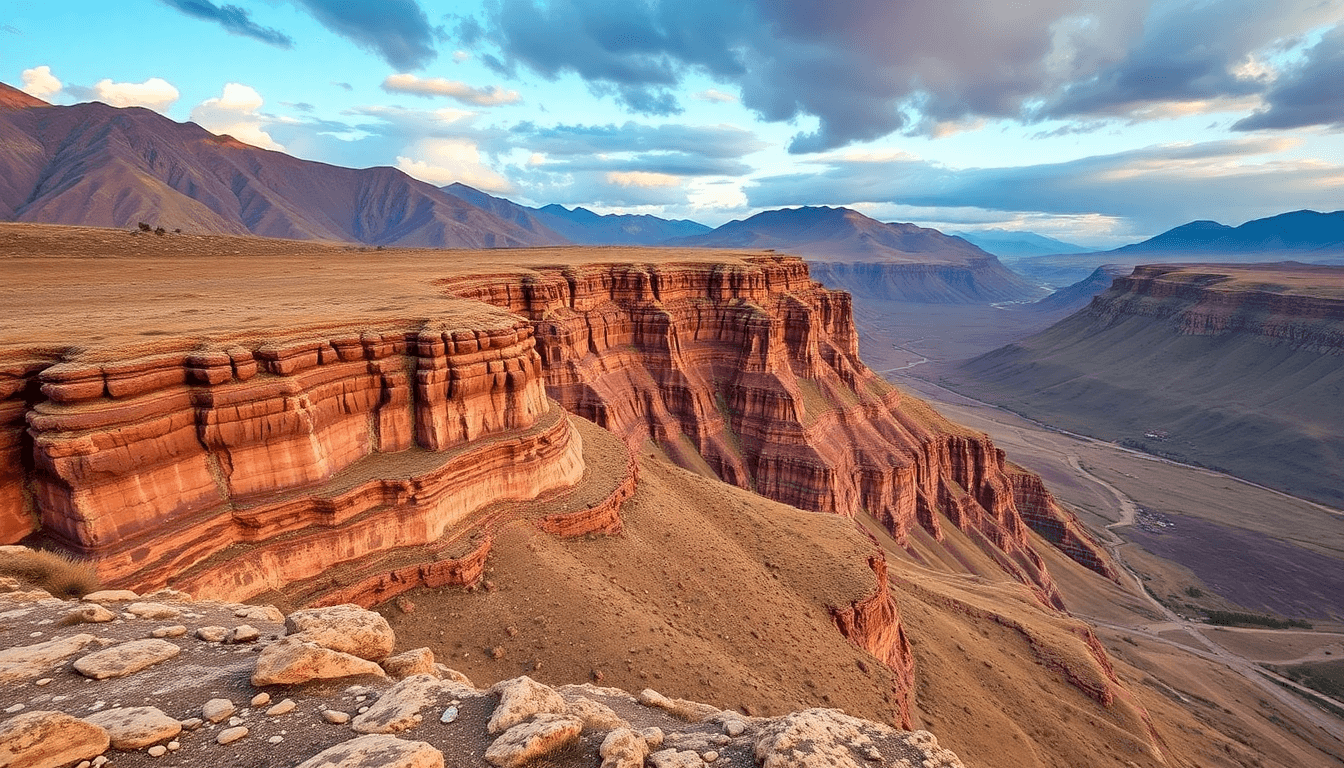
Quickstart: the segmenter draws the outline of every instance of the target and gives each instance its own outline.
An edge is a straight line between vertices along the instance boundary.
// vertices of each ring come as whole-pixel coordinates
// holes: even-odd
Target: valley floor
[[[1010,459],[1040,474],[1058,497],[1071,507],[1125,568],[1124,591],[1075,574],[1067,566],[1050,562],[1071,611],[1093,625],[1113,657],[1142,672],[1142,689],[1154,690],[1225,733],[1239,733],[1250,742],[1285,747],[1302,738],[1344,765],[1344,704],[1297,684],[1267,669],[1344,658],[1344,594],[1334,582],[1344,577],[1344,513],[1215,472],[1166,461],[1113,444],[1055,430],[989,404],[973,400],[916,377],[919,369],[902,369],[887,377],[930,401],[954,421],[989,434]],[[1298,616],[1309,608],[1313,630],[1214,627],[1194,618],[1209,609]],[[1196,546],[1167,546],[1185,537]],[[1261,724],[1251,736],[1247,723]]]

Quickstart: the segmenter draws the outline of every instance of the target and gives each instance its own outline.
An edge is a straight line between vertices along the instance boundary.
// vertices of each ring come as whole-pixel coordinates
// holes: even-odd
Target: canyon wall
[[[1042,332],[966,362],[945,377],[954,388],[1059,427],[1115,441],[1168,458],[1218,469],[1292,494],[1337,507],[1344,505],[1344,418],[1338,394],[1344,390],[1344,268],[1286,263],[1258,265],[1164,265],[1137,267],[1083,309]]]
[[[575,483],[584,472],[580,441],[567,418],[546,399],[530,325],[506,314],[480,314],[468,328],[453,324],[335,333],[94,362],[78,360],[42,365],[20,359],[6,364],[5,426],[4,529],[10,542],[35,529],[64,548],[94,560],[107,584],[147,589],[172,584],[214,596],[240,599],[320,573],[331,565],[390,548],[431,542],[487,504],[506,499],[526,499]],[[228,548],[247,543],[246,554]]]
[[[1237,335],[1243,339],[1325,355],[1344,356],[1344,297],[1338,289],[1344,282],[1344,268],[1286,264],[1248,267],[1216,267],[1181,265],[1137,266],[1130,275],[1117,277],[1111,288],[1086,308],[1086,317],[1101,330],[1132,316],[1164,321],[1177,334],[1195,336]],[[1294,281],[1305,279],[1318,289],[1309,293],[1292,289]]]
[[[940,539],[940,514],[1003,554],[1005,567],[1039,589],[1043,601],[1058,605],[1058,596],[1029,541],[1002,454],[986,436],[955,427],[923,403],[889,386],[859,361],[849,295],[812,282],[805,263],[794,257],[753,257],[746,264],[616,264],[545,268],[522,280],[495,276],[467,276],[442,282],[453,295],[484,301],[532,320],[549,394],[566,408],[622,436],[635,451],[660,450],[677,463],[796,507],[848,516],[870,514],[901,542],[916,524]],[[1059,508],[1044,506],[1032,519],[1043,522]]]

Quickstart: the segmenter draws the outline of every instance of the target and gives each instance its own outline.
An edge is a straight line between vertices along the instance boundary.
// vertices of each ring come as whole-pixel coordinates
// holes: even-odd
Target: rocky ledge
[[[429,648],[397,651],[394,633],[380,615],[351,604],[298,611],[286,617],[273,607],[196,600],[171,589],[142,596],[123,590],[94,593],[77,602],[57,599],[42,591],[21,591],[0,594],[0,765],[15,768],[170,765],[427,768],[472,764],[513,768],[542,760],[548,766],[695,768],[702,766],[890,766],[894,768],[960,768],[962,762],[927,732],[898,730],[829,709],[810,709],[775,718],[754,717],[645,690],[637,694],[585,684],[550,688],[523,675],[479,690],[464,675],[436,662]]]

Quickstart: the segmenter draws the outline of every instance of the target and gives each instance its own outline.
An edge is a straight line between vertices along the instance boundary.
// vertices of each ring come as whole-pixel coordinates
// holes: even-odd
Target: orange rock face
[[[652,442],[683,467],[711,472],[730,483],[801,508],[846,515],[870,514],[901,541],[916,524],[941,539],[940,514],[999,553],[1004,568],[1038,589],[1043,602],[1060,606],[1058,595],[1038,556],[1027,545],[1027,531],[1002,454],[986,436],[961,430],[880,379],[859,361],[849,295],[813,283],[801,259],[761,256],[747,266],[698,264],[602,265],[547,269],[523,280],[491,276],[445,280],[446,290],[524,315],[533,321],[548,393],[568,409],[620,434],[635,451]],[[1039,506],[1032,519],[1048,527],[1059,507]]]
[[[896,693],[899,701],[898,712],[902,728],[912,728],[911,706],[915,688],[915,661],[900,621],[899,611],[891,594],[886,561],[879,554],[868,561],[876,576],[874,593],[846,608],[832,608],[832,617],[841,633],[851,642],[872,654],[896,673]]]
[[[529,324],[502,316],[483,327],[371,331],[136,358],[101,364],[58,363],[36,373],[42,399],[32,405],[6,400],[6,409],[23,408],[28,429],[15,440],[14,417],[7,417],[4,450],[22,452],[24,438],[31,441],[33,505],[46,535],[94,559],[107,582],[147,589],[170,582],[203,595],[240,598],[318,574],[326,567],[372,552],[433,541],[484,505],[506,499],[530,499],[545,491],[572,485],[583,472],[580,441],[566,418],[547,402]],[[18,481],[3,485],[6,528],[33,527]],[[262,544],[194,571],[187,571],[236,543]],[[6,473],[23,477],[21,460],[4,463]]]

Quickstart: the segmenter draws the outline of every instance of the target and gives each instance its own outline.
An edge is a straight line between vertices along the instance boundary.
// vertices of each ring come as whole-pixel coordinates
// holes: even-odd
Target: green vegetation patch
[[[1273,667],[1276,672],[1293,681],[1336,699],[1344,699],[1344,660],[1314,662],[1295,665]]]
[[[1278,629],[1298,628],[1307,629],[1313,628],[1312,623],[1299,619],[1282,619],[1271,616],[1239,612],[1216,610],[1207,610],[1206,615],[1208,623],[1223,626],[1251,626]]]

